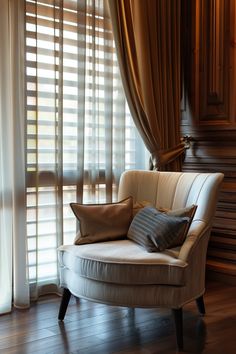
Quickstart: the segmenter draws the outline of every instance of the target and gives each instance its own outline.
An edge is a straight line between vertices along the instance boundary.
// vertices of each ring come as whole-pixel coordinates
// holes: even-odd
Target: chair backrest
[[[119,200],[123,199],[128,196],[133,196],[134,202],[139,201],[150,201],[154,206],[172,209],[176,209],[185,207],[194,204],[198,206],[193,221],[200,221],[207,225],[211,222],[215,212],[219,187],[223,179],[224,175],[221,173],[203,173],[181,172],[168,172],[148,171],[134,170],[124,172],[121,177],[118,196]]]
[[[129,196],[133,197],[134,201],[148,201],[157,207],[162,207],[170,209],[176,209],[189,206],[193,204],[197,205],[197,209],[185,240],[182,246],[174,250],[178,258],[188,263],[186,277],[185,296],[189,299],[204,292],[205,284],[205,274],[207,247],[210,235],[213,217],[215,212],[219,188],[224,176],[222,173],[202,173],[180,172],[137,171],[126,171],[121,176],[118,196],[119,200]]]

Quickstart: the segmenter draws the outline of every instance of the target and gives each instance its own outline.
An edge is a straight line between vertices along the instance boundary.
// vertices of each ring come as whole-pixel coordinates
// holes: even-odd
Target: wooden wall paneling
[[[236,83],[235,79],[236,65],[236,0],[182,0],[182,79],[183,83],[182,102],[182,116],[181,131],[182,135],[191,135],[194,140],[186,155],[183,170],[190,171],[223,172],[225,176],[221,190],[213,225],[213,229],[209,244],[207,264],[208,273],[214,277],[236,283],[236,113],[235,109],[236,97]]]
[[[229,120],[229,52],[230,48],[228,44],[229,40],[229,20],[229,13],[230,1],[214,0],[209,0],[207,1],[201,0],[201,10],[199,14],[200,26],[200,66],[199,70],[200,80],[200,89],[199,116],[200,124],[211,124],[211,121],[227,124]]]

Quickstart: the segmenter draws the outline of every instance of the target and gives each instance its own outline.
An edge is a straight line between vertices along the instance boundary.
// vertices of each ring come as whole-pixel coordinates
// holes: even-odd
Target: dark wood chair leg
[[[197,307],[200,314],[203,315],[205,314],[205,307],[204,302],[203,295],[198,298],[196,300]]]
[[[176,337],[178,350],[182,350],[183,348],[183,317],[182,308],[178,308],[180,309],[172,309],[173,316],[174,318],[176,333]]]
[[[63,291],[63,293],[60,306],[58,317],[59,320],[63,321],[65,316],[66,311],[70,300],[71,294],[71,292],[66,288],[64,288]]]

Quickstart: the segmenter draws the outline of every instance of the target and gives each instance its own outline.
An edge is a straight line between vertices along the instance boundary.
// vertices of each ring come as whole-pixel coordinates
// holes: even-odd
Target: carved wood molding
[[[236,126],[236,108],[235,101],[236,91],[235,82],[236,60],[236,28],[235,24],[236,4],[235,0],[196,0],[188,3],[184,0],[183,3],[184,10],[182,11],[183,15],[188,15],[191,20],[184,20],[182,34],[183,38],[182,75],[183,80],[182,109],[182,116],[184,120],[190,120],[195,124],[202,126],[212,126],[216,125],[227,129],[232,125]]]
[[[224,23],[225,15],[225,6],[224,1],[216,0],[209,0],[209,3],[205,1],[204,5],[209,8],[209,11],[206,10],[207,14],[206,29],[207,37],[207,41],[205,43],[208,48],[206,47],[206,52],[210,53],[207,57],[207,65],[209,74],[208,85],[208,104],[223,104],[224,98],[223,92],[224,84],[224,73],[223,69],[226,65],[225,50],[225,21]]]
[[[199,123],[210,123],[213,121],[221,121],[221,124],[225,124],[229,122],[229,91],[230,87],[229,78],[229,41],[228,37],[229,9],[230,1],[218,0],[201,0],[201,3],[196,14],[197,19],[200,23],[199,28],[200,32],[199,53],[199,110]]]

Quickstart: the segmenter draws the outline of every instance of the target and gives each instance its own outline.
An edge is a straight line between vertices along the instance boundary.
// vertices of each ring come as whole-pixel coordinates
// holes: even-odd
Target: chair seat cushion
[[[62,246],[58,248],[60,268],[66,268],[82,277],[103,282],[118,284],[127,284],[131,285],[146,284],[156,284],[181,286],[185,285],[187,267],[187,263],[178,258],[179,249],[168,249],[163,252],[149,253],[142,247],[129,239],[106,242],[102,242],[91,244]]]

